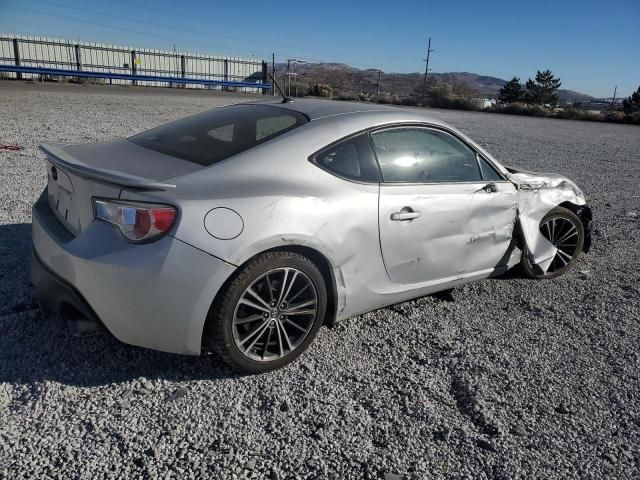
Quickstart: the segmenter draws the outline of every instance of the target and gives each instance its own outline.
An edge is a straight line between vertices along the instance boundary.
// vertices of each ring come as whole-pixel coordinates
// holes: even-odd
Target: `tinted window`
[[[405,182],[412,183],[435,182],[454,182],[481,181],[481,176],[474,152],[461,141],[449,134],[435,130],[423,128],[398,128],[373,133],[372,137],[383,178],[385,182]]]
[[[152,129],[129,138],[129,140],[141,146],[158,152],[194,162],[204,166],[208,166],[242,152],[307,122],[307,118],[300,113],[272,106],[260,105],[239,105],[217,109],[183,119]]]
[[[379,178],[378,169],[368,136],[365,134],[361,134],[333,145],[315,155],[313,161],[319,166],[339,176],[358,181],[369,182],[378,182]]]
[[[256,139],[258,141],[271,136],[281,131],[286,130],[294,126],[296,122],[296,118],[291,115],[281,115],[277,116],[264,118],[259,118],[256,123]]]
[[[501,176],[482,156],[478,155],[478,159],[480,163],[482,174],[483,180],[496,181],[500,181],[504,179]]]

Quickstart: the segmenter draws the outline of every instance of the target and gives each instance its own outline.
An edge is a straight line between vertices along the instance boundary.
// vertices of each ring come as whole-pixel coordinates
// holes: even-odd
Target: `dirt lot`
[[[322,331],[306,355],[290,367],[267,375],[242,377],[230,373],[216,359],[183,357],[126,346],[107,336],[70,338],[62,321],[39,310],[32,300],[28,277],[30,253],[30,207],[45,185],[45,176],[38,141],[89,142],[127,135],[179,117],[251,97],[162,89],[23,84],[0,81],[0,143],[16,143],[26,147],[20,152],[0,151],[0,478],[129,478],[133,477],[286,478],[636,478],[640,477],[640,243],[640,127],[437,110],[428,111],[468,133],[506,164],[566,174],[584,189],[596,215],[592,250],[570,274],[552,281],[530,281],[515,273],[455,289],[452,299],[427,297],[374,312]]]

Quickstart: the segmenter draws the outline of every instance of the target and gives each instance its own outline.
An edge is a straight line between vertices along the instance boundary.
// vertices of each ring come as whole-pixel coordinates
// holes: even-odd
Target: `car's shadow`
[[[212,355],[197,357],[171,354],[130,346],[122,343],[107,333],[90,337],[74,337],[69,334],[64,321],[57,316],[41,310],[33,298],[29,278],[31,250],[31,224],[9,224],[0,226],[0,382],[22,383],[27,384],[48,380],[76,386],[91,386],[111,384],[137,379],[195,380],[200,379],[218,379],[238,376]],[[516,268],[495,279],[511,279],[522,278],[522,273]],[[442,292],[434,296],[446,301],[455,301],[455,296],[448,292]]]
[[[0,382],[31,384],[48,380],[76,386],[96,386],[128,381],[138,378],[176,380],[218,379],[237,376],[213,356],[198,357],[169,354],[125,345],[108,334],[80,338],[69,335],[63,319],[42,310],[32,298],[32,288],[29,281],[29,273],[31,249],[31,224],[9,224],[0,226]]]

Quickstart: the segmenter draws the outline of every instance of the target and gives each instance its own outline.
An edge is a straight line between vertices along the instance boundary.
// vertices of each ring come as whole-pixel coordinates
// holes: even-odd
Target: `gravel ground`
[[[638,377],[640,334],[640,257],[638,253],[640,226],[640,127],[435,110],[433,116],[444,119],[476,139],[504,163],[565,174],[582,186],[593,205],[596,223],[592,253],[582,257],[574,271],[554,281],[530,281],[516,273],[455,289],[451,298],[426,297],[370,313],[322,331],[302,360],[280,371],[260,376],[236,376],[211,357],[183,357],[126,346],[107,336],[70,338],[61,319],[42,313],[32,301],[28,278],[30,250],[30,207],[44,186],[45,172],[35,145],[43,139],[65,142],[91,142],[121,136],[221,104],[245,100],[250,97],[171,90],[0,83],[0,143],[17,143],[25,147],[21,152],[0,152],[0,478],[195,478],[403,478],[638,478],[640,474],[640,382]]]

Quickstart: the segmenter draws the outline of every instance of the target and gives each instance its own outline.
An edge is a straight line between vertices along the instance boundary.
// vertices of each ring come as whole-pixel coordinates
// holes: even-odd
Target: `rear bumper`
[[[127,242],[115,228],[102,222],[94,222],[76,237],[71,236],[59,223],[49,208],[45,195],[34,205],[32,231],[33,241],[32,280],[37,298],[47,307],[57,313],[66,307],[72,307],[95,324],[100,323],[119,340],[125,343],[168,352],[197,355],[201,353],[203,327],[212,301],[235,267],[168,235],[153,243],[135,245]]]
[[[50,311],[58,313],[65,311],[64,317],[72,334],[79,336],[95,333],[103,329],[101,322],[91,307],[77,290],[70,284],[45,267],[36,252],[32,250],[30,275],[36,297],[44,308]]]

